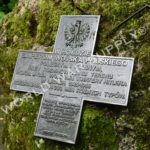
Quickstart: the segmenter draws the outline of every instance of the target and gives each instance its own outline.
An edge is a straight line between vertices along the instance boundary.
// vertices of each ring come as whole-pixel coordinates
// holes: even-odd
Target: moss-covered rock
[[[130,149],[149,150],[150,144],[150,91],[150,46],[149,42],[150,38],[149,23],[150,20],[149,11],[143,13],[140,17],[132,19],[116,32],[112,35],[107,37],[107,35],[115,25],[128,16],[135,10],[145,5],[150,0],[124,1],[123,5],[121,0],[100,1],[96,0],[81,0],[75,1],[76,8],[69,0],[42,0],[38,1],[34,0],[28,1],[19,0],[19,2],[12,12],[7,15],[0,23],[0,73],[0,106],[8,105],[11,108],[6,115],[3,111],[4,119],[3,142],[7,150],[91,150],[125,150]],[[83,113],[80,125],[77,141],[75,145],[71,145],[50,140],[42,139],[33,136],[38,112],[41,100],[41,96],[30,95],[23,104],[18,104],[18,108],[12,104],[14,97],[24,97],[24,93],[11,91],[9,89],[19,49],[30,49],[41,46],[45,48],[45,50],[50,51],[52,50],[58,27],[60,16],[65,14],[69,15],[74,14],[84,14],[77,8],[80,7],[85,13],[94,14],[102,14],[103,16],[96,47],[96,53],[103,55],[112,55],[131,56],[135,58],[135,64],[134,71],[129,99],[129,103],[127,107],[113,106],[101,104],[86,103],[83,109]],[[120,39],[122,36],[128,41],[132,40],[131,44],[122,43],[121,47],[116,47],[115,41]],[[105,48],[111,44],[114,48],[108,53]]]

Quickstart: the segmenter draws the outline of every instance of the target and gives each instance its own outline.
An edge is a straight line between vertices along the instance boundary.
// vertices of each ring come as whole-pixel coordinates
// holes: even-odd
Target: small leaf
[[[17,1],[18,0],[12,0],[8,3],[8,7],[11,11],[13,9]]]
[[[0,12],[0,21],[5,15],[5,13],[1,11]]]

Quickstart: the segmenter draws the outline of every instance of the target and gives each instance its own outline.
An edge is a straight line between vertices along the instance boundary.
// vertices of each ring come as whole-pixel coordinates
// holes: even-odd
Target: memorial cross
[[[125,106],[127,105],[134,60],[133,58],[125,57],[100,56],[92,55],[94,48],[100,17],[98,16],[62,16],[57,34],[56,40],[53,53],[26,51],[20,51],[15,69],[11,86],[11,89],[27,92],[34,92],[43,94],[39,113],[36,126],[35,135],[36,136],[42,137],[59,141],[75,144],[84,100]],[[44,86],[48,89],[46,91]]]

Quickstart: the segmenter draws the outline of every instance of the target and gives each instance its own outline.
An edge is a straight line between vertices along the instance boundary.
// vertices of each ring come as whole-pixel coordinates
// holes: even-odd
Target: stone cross
[[[101,16],[62,16],[57,34],[56,40],[54,46],[54,53],[42,52],[24,51],[20,51],[14,73],[11,88],[13,90],[43,94],[39,113],[36,126],[35,135],[41,137],[55,140],[68,143],[75,144],[80,120],[83,103],[85,100],[88,101],[106,103],[110,104],[126,106],[128,101],[129,90],[130,86],[134,60],[133,58],[123,57],[101,56],[92,55],[94,49],[100,17]]]

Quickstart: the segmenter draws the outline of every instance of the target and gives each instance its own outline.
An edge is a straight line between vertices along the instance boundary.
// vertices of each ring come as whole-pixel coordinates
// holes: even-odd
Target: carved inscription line
[[[104,65],[108,65],[124,67],[127,66],[126,61],[127,60],[134,60],[134,58],[126,57],[122,57],[106,56],[102,56],[92,55],[92,57],[90,56],[85,56],[87,57],[84,56],[80,57],[82,56],[77,56],[71,55],[73,56],[65,55],[60,55],[59,57],[58,53],[41,52],[27,51],[22,50],[19,52],[22,52],[22,58],[35,59],[45,60],[49,60],[54,62],[56,61],[67,62],[82,63],[86,63],[90,62],[95,64]],[[51,63],[50,65],[52,65]],[[27,52],[29,53],[26,53]]]

